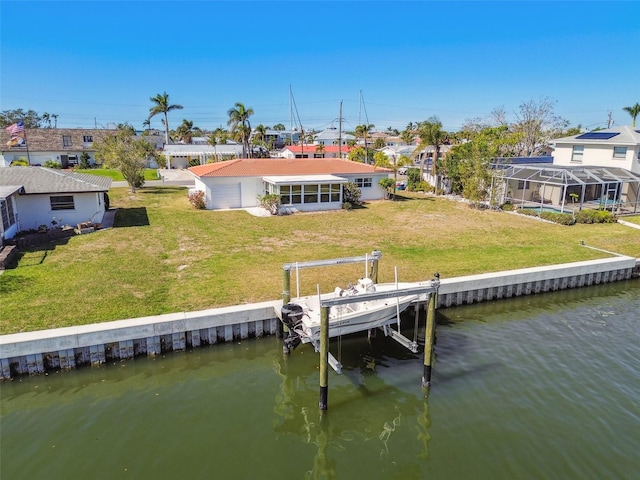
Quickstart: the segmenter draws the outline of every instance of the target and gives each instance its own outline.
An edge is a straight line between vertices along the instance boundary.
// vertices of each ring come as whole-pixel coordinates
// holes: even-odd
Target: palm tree
[[[367,133],[371,131],[376,127],[372,124],[364,124],[356,126],[355,132],[356,136],[363,137],[364,141],[365,155],[365,163],[369,164],[368,159],[367,136]]]
[[[179,138],[186,144],[190,144],[194,133],[193,130],[193,122],[183,119],[182,124],[176,129],[176,133]]]
[[[425,149],[429,146],[433,146],[432,175],[436,181],[437,175],[437,163],[440,147],[445,137],[445,133],[442,129],[442,123],[435,117],[431,117],[431,118],[418,124],[418,135],[420,138],[420,143],[415,151],[418,152]],[[423,179],[424,167],[424,156],[422,154],[420,164],[420,178]]]
[[[165,92],[162,94],[158,94],[154,97],[150,97],[150,101],[155,105],[150,108],[149,119],[158,114],[162,113],[164,116],[163,123],[165,127],[165,144],[169,144],[169,135],[168,112],[179,109],[183,109],[183,105],[175,104],[171,105],[169,101],[169,95]]]
[[[236,102],[233,108],[229,109],[227,113],[229,118],[227,123],[231,128],[232,132],[240,133],[239,134],[242,140],[243,150],[243,157],[247,158],[247,151],[251,157],[248,140],[251,131],[251,127],[248,118],[255,113],[252,108],[246,108],[241,102]]]
[[[57,122],[58,114],[51,114],[51,116],[54,120],[54,128],[57,128]]]
[[[325,145],[322,143],[320,143],[316,146],[315,151],[318,154],[322,154],[322,158],[324,158],[324,154],[326,150]]]
[[[49,113],[45,112],[42,116],[42,120],[45,125],[46,123],[46,128],[51,128],[51,117]]]
[[[142,124],[144,130],[146,126],[148,133],[150,129],[150,119],[148,118],[144,120]]]
[[[636,119],[637,117],[640,113],[640,103],[636,103],[636,104],[630,107],[625,107],[622,109],[631,115],[632,119],[632,127],[634,127],[635,129],[636,123]]]
[[[218,127],[209,135],[208,139],[208,143],[214,147],[214,154],[217,162],[221,159],[218,157],[216,145],[221,144],[226,143],[227,133],[225,130],[220,127]]]

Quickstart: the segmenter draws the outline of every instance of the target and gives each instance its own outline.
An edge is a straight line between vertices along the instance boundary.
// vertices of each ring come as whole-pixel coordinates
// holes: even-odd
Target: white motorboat
[[[417,285],[410,283],[390,283],[374,284],[370,278],[360,278],[356,285],[352,285],[344,290],[338,287],[334,292],[317,296],[300,297],[283,306],[281,312],[282,322],[288,329],[288,335],[284,341],[285,348],[291,351],[301,343],[318,343],[320,335],[321,309],[320,301],[341,297],[352,297],[354,302],[330,307],[328,321],[330,338],[384,326],[396,322],[398,315],[406,309],[412,302],[418,298],[418,294],[404,295],[371,300],[358,299],[358,296],[376,293],[391,293],[395,290],[405,289]]]

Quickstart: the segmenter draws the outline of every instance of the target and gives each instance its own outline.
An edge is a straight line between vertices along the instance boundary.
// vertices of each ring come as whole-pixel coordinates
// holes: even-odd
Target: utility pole
[[[607,128],[611,128],[612,124],[613,125],[612,113],[610,110],[608,113],[608,119]]]
[[[339,116],[339,128],[338,149],[338,158],[342,158],[341,150],[341,146],[342,124],[342,99],[340,103]]]

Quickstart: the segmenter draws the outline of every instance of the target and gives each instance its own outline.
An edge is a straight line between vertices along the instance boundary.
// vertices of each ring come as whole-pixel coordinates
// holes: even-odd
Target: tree
[[[44,114],[43,112],[42,119],[43,125],[45,125],[45,128],[51,128],[51,117],[49,113],[45,112]]]
[[[91,166],[89,162],[90,158],[90,155],[85,151],[80,155],[79,168],[83,169],[87,169],[91,168]]]
[[[285,125],[281,123],[280,123],[273,125],[273,130],[280,131],[285,131],[286,129]]]
[[[351,161],[362,163],[365,161],[366,149],[360,146],[353,148],[348,154],[348,159]]]
[[[363,124],[356,126],[355,135],[364,139],[365,157],[364,163],[369,163],[368,158],[367,135],[370,132],[376,127],[372,124]]]
[[[429,146],[433,147],[432,171],[431,172],[434,179],[437,177],[437,163],[439,154],[440,146],[445,137],[445,133],[442,129],[442,124],[436,117],[432,117],[418,124],[418,135],[420,139],[420,143],[414,152],[419,152]],[[424,168],[424,161],[425,155],[423,154],[420,159],[420,176],[423,180]]]
[[[324,144],[321,143],[316,146],[315,151],[318,154],[322,154],[324,158],[324,154],[326,150],[326,149]]]
[[[251,156],[251,154],[248,141],[251,130],[249,119],[254,113],[253,108],[246,108],[244,104],[236,102],[233,108],[230,108],[227,113],[229,119],[227,123],[231,128],[231,133],[238,133],[241,139],[243,148],[243,157]]]
[[[163,124],[165,128],[165,144],[169,144],[169,133],[168,112],[179,109],[183,109],[183,106],[178,104],[170,104],[169,99],[169,95],[165,92],[162,94],[158,94],[154,97],[151,97],[150,100],[154,105],[150,108],[149,119],[159,114],[163,114]]]
[[[377,138],[374,143],[374,148],[377,149],[381,149],[385,147],[386,145],[385,139],[383,138]]]
[[[504,141],[510,134],[508,126],[489,127],[476,134],[471,141],[453,146],[443,164],[443,171],[447,176],[452,184],[453,192],[462,193],[463,197],[473,202],[476,206],[488,196],[492,177],[490,162],[497,156]]]
[[[225,130],[218,126],[208,137],[208,144],[214,146],[214,153],[217,162],[219,160],[216,146],[219,144],[225,144],[227,139],[228,134]]]
[[[21,121],[24,123],[24,128],[39,128],[41,125],[41,118],[39,114],[33,110],[23,111],[23,109],[16,109],[14,110],[8,110],[0,112],[0,127],[5,127]]]
[[[624,107],[623,110],[628,113],[632,118],[632,127],[634,127],[635,129],[636,123],[636,119],[637,117],[640,113],[640,103],[636,103],[635,105],[628,107]]]
[[[408,165],[412,163],[411,159],[403,155],[398,158],[394,155],[391,158],[382,152],[376,152],[374,155],[374,162],[375,167],[392,169],[394,173],[394,177],[392,183],[394,187],[393,194],[395,200],[395,187],[397,180],[397,176],[399,168]],[[383,178],[379,183],[384,189],[385,187],[382,182]]]
[[[115,168],[119,170],[129,185],[133,194],[136,189],[144,184],[144,171],[148,159],[155,156],[155,150],[153,145],[145,139],[136,137],[128,128],[118,128],[116,135],[108,136],[102,141],[96,144],[96,150],[95,154],[96,158],[102,161],[107,168]]]
[[[568,122],[554,113],[554,101],[545,97],[536,102],[532,100],[522,103],[519,108],[519,113],[516,114],[517,122],[512,127],[513,132],[519,134],[521,138],[517,154],[519,156],[527,156],[527,157],[540,155],[547,146],[552,138],[556,138],[568,127]]]
[[[182,142],[189,145],[194,134],[193,127],[193,122],[184,118],[182,123],[176,130],[176,135]]]
[[[256,126],[253,133],[254,133],[252,140],[254,145],[257,145],[266,146],[266,142],[265,141],[266,137],[267,129],[263,124],[258,124],[260,125]]]
[[[149,118],[148,118],[144,120],[142,124],[144,130],[146,127],[147,131],[147,133],[150,129],[150,122],[151,122]]]

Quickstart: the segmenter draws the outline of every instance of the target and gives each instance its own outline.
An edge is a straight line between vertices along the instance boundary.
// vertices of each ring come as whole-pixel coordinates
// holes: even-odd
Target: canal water
[[[318,357],[309,346],[301,346],[285,361],[277,338],[242,341],[157,357],[20,379],[0,384],[0,479],[210,478],[231,479],[569,479],[638,478],[640,463],[640,281],[618,283],[438,311],[436,359],[430,394],[426,398],[420,385],[423,359],[380,335],[368,342],[365,334],[332,341],[331,350],[344,363],[344,375],[329,375],[329,410],[322,417],[318,410]]]

